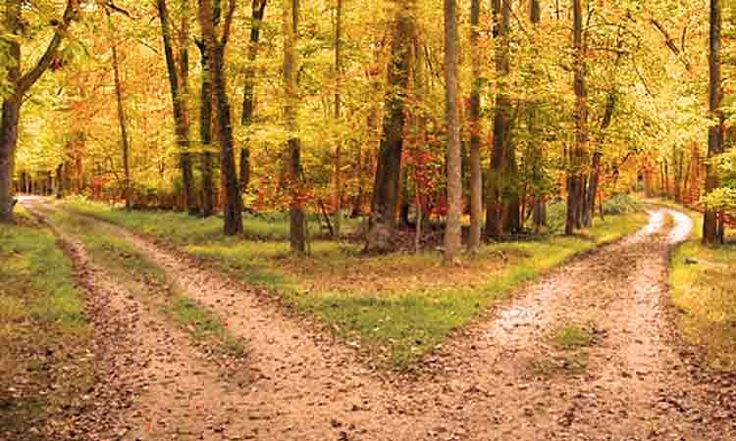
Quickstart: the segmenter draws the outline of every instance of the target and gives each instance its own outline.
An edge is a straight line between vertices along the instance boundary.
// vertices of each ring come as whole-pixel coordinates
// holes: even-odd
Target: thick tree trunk
[[[216,21],[211,7],[210,0],[199,0],[199,18],[204,42],[204,46],[210,60],[210,68],[217,121],[217,133],[220,146],[220,162],[224,194],[223,209],[223,231],[225,235],[236,235],[243,232],[242,213],[243,209],[241,196],[235,164],[234,145],[230,107],[228,98],[224,62],[225,52],[235,7],[235,0],[230,0],[222,29],[222,36],[218,37],[216,33]]]
[[[385,114],[383,121],[383,134],[381,138],[374,187],[366,246],[366,252],[385,252],[390,250],[391,246],[390,240],[395,226],[396,208],[398,200],[400,170],[403,145],[403,133],[405,121],[405,101],[409,83],[409,67],[413,64],[410,58],[414,29],[413,7],[396,4],[395,27],[391,45],[391,54],[388,75],[389,88],[386,93]]]
[[[456,0],[444,0],[444,6],[445,52],[446,116],[448,136],[447,159],[447,182],[448,204],[447,222],[445,234],[445,262],[450,263],[457,261],[461,246],[462,183],[461,174],[461,155],[458,98],[458,43],[457,10]]]
[[[296,48],[298,35],[299,11],[299,0],[284,0],[283,21],[283,31],[285,36],[283,73],[286,101],[284,108],[285,127],[290,137],[287,143],[289,158],[288,165],[289,183],[291,192],[290,213],[290,243],[292,252],[303,254],[307,253],[306,220],[303,197],[304,192],[302,179],[300,139],[297,134],[297,121],[298,89],[297,77],[298,72]]]
[[[481,64],[479,51],[480,23],[480,0],[471,0],[471,9],[470,18],[471,24],[470,41],[472,82],[470,95],[468,116],[470,128],[470,228],[467,248],[471,252],[477,251],[481,241],[483,206],[483,190],[481,162],[481,101],[480,93],[481,83],[480,72]]]
[[[198,212],[195,195],[191,158],[189,151],[190,137],[190,128],[189,115],[186,100],[188,89],[188,30],[189,17],[185,10],[183,14],[179,38],[180,50],[178,67],[175,59],[168,11],[165,0],[157,0],[158,15],[161,23],[165,57],[172,100],[176,139],[179,150],[183,193],[185,205],[185,210],[194,215]],[[187,1],[182,2],[187,6]]]
[[[583,29],[581,0],[573,0],[573,39],[575,55],[574,72],[574,87],[576,98],[575,125],[575,140],[574,145],[570,152],[568,176],[567,181],[567,209],[565,229],[565,234],[572,235],[576,229],[581,226],[580,212],[583,201],[584,190],[582,170],[582,164],[588,140],[587,125],[588,116],[587,103],[587,92],[585,74],[585,49],[583,43]]]
[[[495,64],[498,80],[493,123],[493,137],[489,178],[489,191],[487,201],[486,234],[494,238],[500,238],[504,231],[504,217],[510,215],[508,201],[511,188],[510,181],[513,177],[510,173],[510,161],[516,159],[509,156],[509,128],[511,116],[511,103],[506,92],[507,87],[506,83],[510,70],[510,50],[509,33],[511,9],[510,0],[493,0],[494,28],[493,33],[496,43]]]
[[[529,111],[528,129],[530,134],[532,144],[530,153],[531,167],[532,194],[533,198],[532,219],[535,229],[538,230],[547,223],[546,218],[546,206],[545,195],[542,189],[543,171],[543,153],[538,128],[538,120],[539,108],[537,102],[531,102]],[[531,0],[529,13],[530,20],[535,30],[535,37],[540,39],[539,28],[541,21],[541,9],[539,0]],[[538,53],[538,44],[535,40],[534,53]]]
[[[711,114],[718,122],[709,128],[708,139],[708,157],[711,158],[723,152],[723,114],[721,109],[722,91],[720,66],[721,60],[720,50],[721,42],[721,6],[719,0],[710,0],[710,43],[709,66],[710,74],[709,97],[709,110]],[[723,234],[723,229],[718,227],[720,214],[706,207],[703,224],[703,243],[708,244],[722,243],[724,239]],[[706,162],[706,170],[705,191],[706,195],[719,186],[719,180],[716,169],[710,162]]]
[[[248,64],[245,73],[245,79],[243,105],[241,119],[241,125],[247,129],[253,122],[255,98],[255,68],[254,64],[257,57],[260,38],[261,27],[264,19],[267,0],[252,0],[250,44],[248,49],[247,60]],[[240,183],[241,191],[245,192],[250,182],[251,173],[250,146],[250,141],[247,137],[245,143],[240,150]]]
[[[17,145],[19,120],[21,103],[12,98],[3,100],[2,108],[2,119],[0,125],[0,222],[13,222],[13,211],[14,199],[12,186],[15,155]]]

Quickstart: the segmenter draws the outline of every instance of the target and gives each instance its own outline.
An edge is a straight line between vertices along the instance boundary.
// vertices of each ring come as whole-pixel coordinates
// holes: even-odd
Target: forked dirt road
[[[283,315],[279,308],[259,294],[188,258],[121,228],[105,224],[111,231],[131,242],[169,275],[187,295],[218,314],[233,333],[247,340],[248,385],[237,389],[227,376],[217,375],[170,325],[140,326],[131,332],[155,347],[164,332],[175,336],[163,350],[176,353],[175,364],[198,366],[180,376],[148,375],[146,389],[128,384],[137,398],[119,418],[140,414],[139,404],[150,414],[165,415],[166,424],[120,433],[125,439],[371,440],[736,440],[736,417],[734,410],[717,406],[714,387],[695,381],[688,364],[676,353],[666,312],[668,255],[672,247],[689,236],[692,225],[688,217],[670,209],[652,211],[649,225],[633,236],[580,257],[520,290],[509,305],[489,313],[449,341],[441,353],[426,359],[426,372],[411,378],[373,371],[357,360],[353,350]],[[595,337],[589,345],[572,350],[561,349],[551,337],[557,330],[583,326]],[[154,352],[146,369],[168,369]],[[89,286],[91,303],[99,292],[114,288]],[[114,434],[102,433],[96,439],[115,438]],[[210,413],[217,418],[216,431],[212,426]],[[187,398],[187,390],[196,390],[196,397]]]

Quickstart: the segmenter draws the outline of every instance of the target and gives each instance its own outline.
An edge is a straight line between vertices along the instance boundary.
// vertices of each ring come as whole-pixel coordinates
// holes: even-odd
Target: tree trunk
[[[0,142],[0,222],[13,222],[13,194],[12,187],[15,153],[17,145],[19,120],[21,103],[13,98],[3,99],[2,112],[2,119],[0,122],[0,131],[1,135]]]
[[[709,94],[709,110],[711,114],[718,122],[709,128],[708,139],[708,158],[711,158],[723,152],[723,114],[721,109],[722,91],[720,66],[721,60],[720,50],[721,42],[721,8],[719,0],[710,0],[710,40],[709,69],[710,73]],[[722,230],[719,226],[719,218],[720,214],[706,207],[703,224],[703,244],[709,244],[722,243],[724,239]],[[705,191],[706,195],[719,186],[719,179],[714,165],[706,160],[706,170]]]
[[[461,246],[462,183],[461,174],[461,156],[458,99],[458,43],[457,10],[456,0],[444,0],[445,57],[446,115],[448,137],[447,156],[447,183],[448,203],[447,222],[445,234],[445,261],[450,264],[457,261]]]
[[[306,220],[303,197],[304,192],[302,179],[300,138],[297,133],[298,129],[297,124],[298,87],[297,80],[298,70],[296,48],[298,35],[299,11],[299,0],[284,0],[283,21],[283,31],[285,36],[283,73],[286,101],[284,108],[285,127],[290,136],[287,143],[289,157],[288,166],[289,182],[291,194],[290,211],[290,242],[292,253],[306,254]]]
[[[386,93],[385,104],[385,115],[383,121],[383,133],[380,143],[368,231],[366,238],[366,252],[385,252],[390,250],[391,246],[390,240],[395,226],[396,207],[398,198],[400,170],[403,145],[403,133],[405,121],[405,103],[409,82],[409,69],[412,64],[410,57],[414,31],[413,4],[406,6],[395,3],[396,15],[394,23],[394,33],[391,44],[391,55],[388,70],[388,79],[389,87]]]
[[[267,0],[252,0],[252,19],[251,23],[250,44],[248,49],[247,60],[248,64],[246,68],[245,75],[244,95],[241,119],[241,125],[245,127],[247,131],[253,121],[254,112],[255,90],[255,68],[254,64],[257,57],[261,28],[265,14]],[[245,192],[250,182],[251,172],[250,147],[250,139],[246,138],[245,145],[242,146],[240,153],[240,185],[241,191]]]
[[[468,252],[476,252],[480,244],[482,228],[483,204],[483,199],[481,159],[481,101],[480,93],[481,83],[480,72],[481,64],[479,51],[480,23],[480,0],[471,0],[471,8],[470,19],[471,23],[470,42],[472,83],[470,96],[468,117],[470,129],[470,228],[468,242]]]
[[[167,70],[172,100],[176,139],[179,150],[185,211],[195,215],[198,211],[195,195],[191,158],[189,151],[190,137],[190,129],[189,114],[186,99],[188,95],[188,51],[187,47],[189,36],[188,28],[189,18],[186,10],[182,12],[182,19],[179,34],[180,54],[178,67],[174,55],[168,10],[165,0],[157,0],[158,13],[161,24]],[[188,7],[188,0],[183,0],[183,5]]]
[[[343,9],[344,0],[337,0],[336,11],[335,44],[335,92],[334,117],[337,124],[341,123],[342,87],[342,31]],[[335,220],[334,236],[340,238],[342,223],[342,202],[343,188],[342,171],[342,141],[338,138],[335,148],[335,176],[334,180],[335,190],[334,198]]]
[[[123,192],[123,197],[126,209],[131,209],[131,182],[130,177],[129,154],[130,151],[127,125],[123,99],[122,85],[117,47],[117,42],[113,35],[112,50],[112,62],[117,110],[117,115],[121,141],[123,169],[124,173]],[[108,17],[108,21],[111,31],[114,29],[110,16],[109,9],[106,9]]]
[[[230,0],[222,28],[222,36],[218,37],[216,31],[216,21],[211,7],[210,0],[199,0],[199,19],[202,30],[204,45],[209,59],[217,121],[217,132],[220,145],[220,161],[224,194],[223,209],[223,231],[225,235],[237,235],[243,232],[242,213],[243,209],[241,196],[235,164],[234,151],[234,143],[230,107],[228,98],[224,62],[225,52],[235,7],[235,0]]]
[[[567,181],[567,209],[565,229],[565,235],[572,235],[581,224],[581,220],[579,217],[584,191],[582,173],[582,164],[588,140],[587,125],[588,114],[587,105],[587,92],[585,74],[585,49],[583,43],[583,29],[581,0],[573,0],[573,39],[575,55],[574,72],[574,87],[576,98],[575,125],[575,143],[570,152],[568,176]]]
[[[494,238],[499,238],[503,234],[504,226],[504,213],[508,210],[507,197],[511,176],[509,176],[509,135],[508,131],[511,114],[511,104],[506,92],[506,83],[510,71],[509,46],[509,32],[511,9],[509,0],[493,0],[494,29],[493,34],[496,41],[495,66],[497,73],[498,82],[493,124],[493,137],[489,178],[489,191],[487,203],[486,234]]]
[[[203,217],[208,217],[214,214],[215,183],[214,177],[212,155],[210,151],[212,142],[212,132],[213,122],[212,113],[213,107],[212,80],[209,57],[203,43],[199,44],[201,59],[201,66],[202,70],[201,77],[200,108],[200,140],[204,151],[201,156],[202,187],[201,204],[201,213]]]

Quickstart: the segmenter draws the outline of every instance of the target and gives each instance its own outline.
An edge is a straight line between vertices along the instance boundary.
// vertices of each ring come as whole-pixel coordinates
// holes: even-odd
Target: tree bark
[[[574,68],[574,87],[576,98],[575,125],[575,140],[574,145],[570,152],[568,176],[567,181],[567,209],[565,229],[565,235],[572,235],[581,224],[581,220],[579,216],[584,190],[582,172],[582,164],[588,140],[587,125],[588,116],[587,103],[587,91],[585,73],[585,49],[583,43],[583,29],[581,0],[573,0],[573,41],[575,57]]]
[[[398,199],[400,170],[403,145],[403,133],[405,122],[405,111],[406,96],[409,84],[409,73],[412,62],[410,55],[414,31],[413,3],[407,6],[395,2],[396,12],[388,72],[388,88],[385,99],[385,113],[379,151],[369,223],[369,228],[366,238],[366,252],[385,252],[391,249],[391,238],[395,227],[396,207]]]
[[[335,49],[334,53],[335,59],[335,90],[334,117],[337,124],[341,123],[342,89],[342,25],[344,0],[337,0],[336,11],[335,42]],[[335,206],[335,219],[334,236],[339,238],[341,233],[342,221],[342,198],[343,194],[342,165],[342,141],[338,138],[335,148],[334,190]]]
[[[468,252],[476,252],[480,245],[482,228],[483,204],[483,189],[481,163],[481,104],[480,87],[481,89],[479,44],[480,32],[480,0],[471,0],[470,25],[471,23],[470,43],[472,83],[470,96],[468,117],[470,129],[470,228],[468,242]]]
[[[209,57],[203,42],[198,42],[201,58],[201,68],[200,115],[199,127],[200,133],[200,140],[203,151],[201,155],[202,188],[201,201],[201,213],[203,217],[208,217],[214,214],[215,204],[215,185],[212,156],[211,150],[212,144],[213,119],[212,115],[213,105],[212,80]]]
[[[532,219],[536,230],[538,230],[547,223],[546,218],[546,204],[545,195],[542,189],[543,171],[543,152],[537,127],[539,110],[537,101],[530,103],[528,126],[532,144],[530,158],[532,163],[531,168],[532,191],[533,195]],[[530,20],[535,30],[535,34],[536,38],[541,38],[539,31],[539,25],[541,22],[541,9],[539,0],[531,0],[530,7]],[[534,50],[536,54],[538,50],[538,42],[535,40]]]
[[[289,184],[291,193],[290,210],[290,244],[292,252],[303,254],[307,253],[306,242],[306,218],[304,206],[301,160],[301,146],[300,139],[297,133],[297,107],[299,102],[298,89],[298,72],[296,48],[298,36],[299,10],[299,0],[284,0],[283,19],[283,30],[285,38],[283,74],[286,99],[284,109],[285,128],[289,134],[287,144],[289,160],[288,165]]]
[[[456,0],[444,0],[445,58],[445,68],[446,100],[445,105],[448,136],[447,157],[447,184],[448,204],[447,223],[445,233],[445,261],[450,264],[457,261],[461,246],[462,183],[461,174],[461,156],[458,99],[458,43],[457,10]]]
[[[722,92],[721,77],[721,57],[720,53],[721,39],[721,6],[719,0],[710,0],[710,12],[709,71],[710,75],[709,92],[709,110],[712,117],[718,121],[709,128],[708,137],[708,158],[712,158],[723,152],[723,113],[721,109]],[[720,214],[706,207],[703,224],[703,236],[702,240],[704,244],[714,244],[724,242],[723,229],[718,227]],[[706,160],[706,170],[705,191],[706,195],[719,186],[719,179],[714,165]]]
[[[128,131],[124,105],[122,86],[116,37],[113,34],[112,49],[112,62],[117,110],[117,116],[120,134],[122,153],[123,173],[123,197],[126,209],[131,209],[131,184],[129,160],[129,155],[130,151]],[[112,33],[114,34],[114,27],[111,20],[109,9],[106,9],[108,24]]]
[[[494,238],[500,238],[504,231],[504,224],[510,225],[514,222],[504,222],[504,215],[513,216],[510,212],[513,198],[508,197],[513,190],[509,181],[513,179],[510,161],[516,161],[509,154],[509,127],[511,116],[511,103],[506,90],[507,86],[505,82],[510,72],[510,58],[509,33],[511,10],[510,0],[493,0],[494,28],[493,33],[496,43],[495,64],[498,81],[493,123],[493,137],[489,178],[489,191],[487,203],[486,234]],[[516,212],[518,217],[518,199]]]
[[[172,100],[176,139],[179,150],[183,192],[185,206],[184,210],[195,215],[198,211],[195,195],[191,158],[189,151],[190,137],[190,127],[189,114],[186,100],[188,95],[188,51],[187,47],[189,35],[188,28],[189,18],[187,12],[188,0],[182,0],[184,8],[179,35],[179,65],[177,66],[174,54],[169,15],[166,0],[157,0],[157,8],[162,30],[165,57]]]
[[[253,123],[255,94],[255,76],[256,70],[254,64],[257,57],[260,38],[261,27],[264,19],[267,0],[252,0],[250,44],[248,49],[247,60],[248,64],[245,71],[245,80],[243,105],[241,119],[241,125],[247,129]],[[249,186],[251,174],[250,145],[250,141],[247,137],[245,143],[242,147],[240,153],[240,183],[241,191],[245,192]]]
[[[222,35],[218,37],[212,7],[211,0],[199,0],[199,17],[205,48],[209,59],[217,121],[217,132],[220,145],[220,160],[222,179],[224,187],[223,216],[224,220],[223,231],[225,235],[236,235],[242,233],[243,229],[242,217],[243,205],[235,166],[234,149],[234,143],[230,107],[228,98],[224,63],[225,51],[229,36],[235,8],[235,0],[229,0],[227,10],[222,27]]]

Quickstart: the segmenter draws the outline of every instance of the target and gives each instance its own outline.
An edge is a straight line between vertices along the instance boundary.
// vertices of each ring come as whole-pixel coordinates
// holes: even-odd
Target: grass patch
[[[685,340],[703,349],[708,366],[713,369],[732,372],[736,370],[736,298],[733,281],[736,277],[736,246],[730,245],[716,248],[704,247],[697,238],[684,244],[673,254],[671,264],[670,284],[672,288],[672,302],[679,313],[678,325]]]
[[[213,216],[206,218],[190,216],[186,213],[167,210],[139,210],[127,211],[121,208],[113,208],[108,204],[90,201],[83,198],[71,198],[65,201],[65,207],[83,214],[92,215],[111,222],[117,222],[124,221],[127,226],[145,234],[166,237],[180,244],[199,243],[203,241],[216,240],[222,236],[223,220],[221,216]],[[249,214],[245,213],[244,218],[244,230],[243,237],[252,240],[266,241],[273,240],[287,240],[289,235],[289,221],[287,213],[263,213]],[[316,237],[325,236],[325,231],[320,230],[320,222],[316,217],[310,216],[308,226],[310,237]],[[343,223],[343,233],[347,234],[360,227],[361,219],[344,218]],[[181,223],[186,223],[187,229],[178,228]]]
[[[210,235],[184,234],[196,230],[203,220],[182,215],[171,214],[159,217],[115,210],[96,204],[84,203],[82,211],[141,233],[151,234],[160,239],[179,246],[191,254],[206,260],[237,279],[263,288],[278,295],[298,310],[315,316],[352,344],[359,345],[397,369],[407,368],[444,341],[453,330],[466,324],[488,306],[505,298],[513,288],[577,254],[634,232],[646,223],[647,214],[637,213],[596,219],[594,227],[574,237],[547,235],[528,241],[490,244],[483,247],[475,257],[456,267],[444,266],[440,252],[425,252],[414,254],[397,253],[381,256],[367,256],[360,253],[359,245],[320,240],[313,241],[311,257],[295,257],[290,253],[288,241],[258,242],[226,237],[219,233]],[[81,202],[76,202],[72,208],[79,211]]]
[[[45,439],[45,427],[48,420],[62,418],[61,407],[82,408],[86,405],[80,398],[94,383],[94,360],[87,351],[91,348],[91,332],[85,317],[83,295],[75,286],[71,264],[56,244],[56,239],[50,231],[33,223],[24,210],[18,209],[17,225],[0,225],[0,292],[0,412],[0,425],[3,435],[27,439]]]
[[[243,342],[232,335],[223,325],[216,315],[181,293],[174,287],[163,269],[153,263],[130,243],[114,234],[109,228],[89,218],[68,212],[58,211],[51,214],[53,221],[66,231],[82,240],[95,263],[106,269],[115,279],[120,281],[142,301],[159,309],[168,317],[183,328],[196,340],[236,357],[245,356],[245,346]]]
[[[553,342],[559,347],[566,350],[572,350],[587,347],[593,344],[595,340],[595,336],[594,332],[586,328],[576,325],[568,325],[560,328],[553,334]]]

